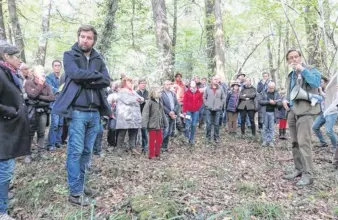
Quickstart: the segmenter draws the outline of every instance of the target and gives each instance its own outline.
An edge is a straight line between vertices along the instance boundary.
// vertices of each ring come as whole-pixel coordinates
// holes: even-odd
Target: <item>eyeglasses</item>
[[[15,54],[11,55],[14,56],[18,58],[19,60],[21,58],[21,54]]]
[[[295,56],[291,56],[287,58],[290,60],[297,59],[301,56],[297,55]]]

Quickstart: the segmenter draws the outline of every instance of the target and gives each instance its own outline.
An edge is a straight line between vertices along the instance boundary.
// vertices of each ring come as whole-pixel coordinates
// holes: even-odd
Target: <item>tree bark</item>
[[[50,16],[52,4],[52,1],[50,0],[43,0],[43,5],[42,20],[42,24],[41,28],[42,32],[39,40],[38,51],[37,53],[35,62],[36,64],[44,66],[45,65],[45,61],[47,49],[48,39],[49,32]]]
[[[221,4],[221,0],[214,0],[214,4],[215,22],[215,29],[216,27],[215,34],[215,54],[216,70],[216,74],[222,77],[223,80],[225,80],[225,48],[224,37],[223,24],[222,17]]]
[[[174,0],[174,9],[173,22],[172,45],[172,63],[173,67],[175,67],[176,51],[177,34],[177,19],[178,21],[177,12],[177,1],[179,0]]]
[[[309,65],[314,65],[318,68],[321,69],[322,65],[321,64],[321,60],[319,48],[319,36],[317,20],[317,13],[315,7],[312,5],[306,5],[305,10],[305,24],[307,39],[308,60]]]
[[[156,44],[157,42],[158,52],[157,73],[161,80],[166,80],[164,79],[172,80],[174,79],[174,75],[172,61],[172,44],[169,32],[168,24],[166,14],[166,9],[165,0],[152,0],[153,20],[154,20],[155,28]]]
[[[273,61],[273,54],[271,48],[271,43],[272,45],[271,41],[270,36],[267,41],[267,47],[269,62],[269,71],[273,82],[276,82],[276,77],[275,72],[276,72],[274,68]]]
[[[206,36],[207,46],[206,50],[208,59],[208,71],[209,69],[208,76],[211,77],[215,72],[215,67],[216,69],[215,60],[215,48],[214,29],[214,23],[215,17],[213,12],[214,8],[214,4],[213,0],[205,0],[205,24]]]
[[[15,44],[21,51],[21,60],[24,62],[26,62],[24,47],[25,47],[24,44],[23,37],[20,25],[17,14],[16,3],[16,1],[14,0],[9,0],[8,3],[8,8],[9,16],[11,21],[12,29],[14,37]]]
[[[112,41],[115,31],[115,15],[118,8],[118,0],[109,0],[107,4],[107,7],[108,11],[107,11],[101,35],[100,35],[97,49],[98,49],[103,57],[107,60],[107,55],[111,48],[111,45]]]
[[[5,40],[7,39],[6,35],[6,31],[4,23],[4,18],[2,4],[3,6],[3,2],[4,1],[0,0],[0,40]]]

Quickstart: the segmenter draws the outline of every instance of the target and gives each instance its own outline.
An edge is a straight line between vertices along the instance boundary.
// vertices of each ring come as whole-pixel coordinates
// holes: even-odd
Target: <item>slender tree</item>
[[[305,21],[305,25],[307,40],[308,60],[309,65],[314,65],[318,68],[320,69],[322,67],[320,54],[319,41],[319,31],[317,22],[318,14],[315,7],[313,2],[308,2],[308,3],[305,7],[305,18],[304,16]]]
[[[25,55],[23,35],[21,29],[19,22],[18,15],[17,17],[16,1],[14,0],[9,0],[8,3],[8,8],[9,16],[11,21],[12,29],[14,37],[15,44],[20,50],[21,48],[21,59],[24,61],[22,62],[26,62]]]
[[[0,40],[5,40],[7,39],[6,34],[5,26],[4,22],[3,7],[2,9],[3,2],[4,1],[0,0]]]
[[[215,54],[216,70],[216,74],[221,76],[224,80],[226,78],[225,75],[225,50],[224,35],[223,26],[222,15],[221,4],[221,0],[214,0],[214,4],[215,24]]]
[[[208,68],[209,72],[208,73],[209,77],[215,73],[215,67],[216,69],[215,60],[215,48],[214,29],[214,25],[215,17],[213,12],[214,10],[214,1],[212,0],[205,0],[205,26],[207,46],[206,50],[208,59]]]
[[[177,33],[177,19],[178,21],[177,12],[177,1],[179,0],[174,0],[174,9],[173,22],[172,45],[172,63],[173,67],[175,66],[176,52]]]
[[[111,47],[111,45],[115,30],[115,18],[116,12],[118,8],[118,0],[108,0],[107,3],[107,7],[108,11],[107,11],[101,35],[100,35],[98,43],[98,47],[97,47],[101,54],[107,59],[107,55]]]
[[[169,31],[166,14],[166,9],[165,0],[152,0],[153,19],[155,26],[155,33],[158,50],[159,54],[158,58],[157,67],[158,76],[160,76],[161,80],[166,79],[174,80],[174,74],[172,62],[172,44],[170,36]]]
[[[47,50],[48,39],[50,22],[50,16],[52,5],[52,0],[43,0],[43,4],[42,21],[41,31],[42,31],[41,35],[39,40],[38,51],[36,55],[35,63],[43,66],[45,65],[45,61]]]

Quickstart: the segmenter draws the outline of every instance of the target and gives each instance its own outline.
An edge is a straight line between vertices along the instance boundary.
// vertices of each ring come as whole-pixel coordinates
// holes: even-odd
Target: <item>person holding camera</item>
[[[319,95],[318,87],[320,86],[321,78],[321,73],[316,68],[303,64],[302,53],[296,49],[292,49],[287,52],[286,57],[287,63],[294,69],[288,74],[286,86],[288,86],[286,98],[283,101],[283,106],[288,112],[288,117],[287,119],[289,127],[292,145],[292,151],[295,167],[295,171],[283,177],[291,181],[297,177],[301,176],[301,179],[297,182],[296,186],[305,186],[313,183],[313,163],[311,143],[312,132],[312,128],[314,117],[320,113],[320,105],[318,102],[316,105],[312,106],[310,101],[297,96],[291,101],[291,96],[292,90],[298,86],[309,95],[309,93]]]
[[[45,134],[45,130],[47,125],[50,112],[50,102],[52,102],[56,99],[49,85],[45,81],[46,75],[45,77],[44,68],[39,65],[32,68],[33,74],[33,79],[29,80],[25,83],[25,90],[28,96],[27,107],[28,105],[28,113],[30,121],[30,136],[31,142],[36,132],[37,133],[38,155],[40,157],[43,159],[47,159],[47,157],[41,154],[44,148]],[[25,157],[25,162],[29,163],[31,158]]]

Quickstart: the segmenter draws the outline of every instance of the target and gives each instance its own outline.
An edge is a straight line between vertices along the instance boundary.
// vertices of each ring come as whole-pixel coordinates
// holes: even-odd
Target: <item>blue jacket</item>
[[[94,91],[97,99],[93,101],[99,103],[97,107],[101,115],[110,115],[111,111],[107,101],[104,89],[110,85],[110,78],[105,64],[102,58],[97,51],[93,49],[87,62],[87,59],[79,47],[77,43],[75,43],[70,51],[66,51],[64,54],[63,60],[65,72],[65,84],[62,90],[56,100],[52,112],[53,113],[67,118],[71,118],[72,112],[74,109],[74,103],[92,102],[93,100],[88,100],[85,93],[89,91]]]
[[[58,92],[59,86],[59,78],[57,78],[55,74],[53,72],[49,74],[46,77],[46,83],[50,85],[51,88],[54,95]]]

